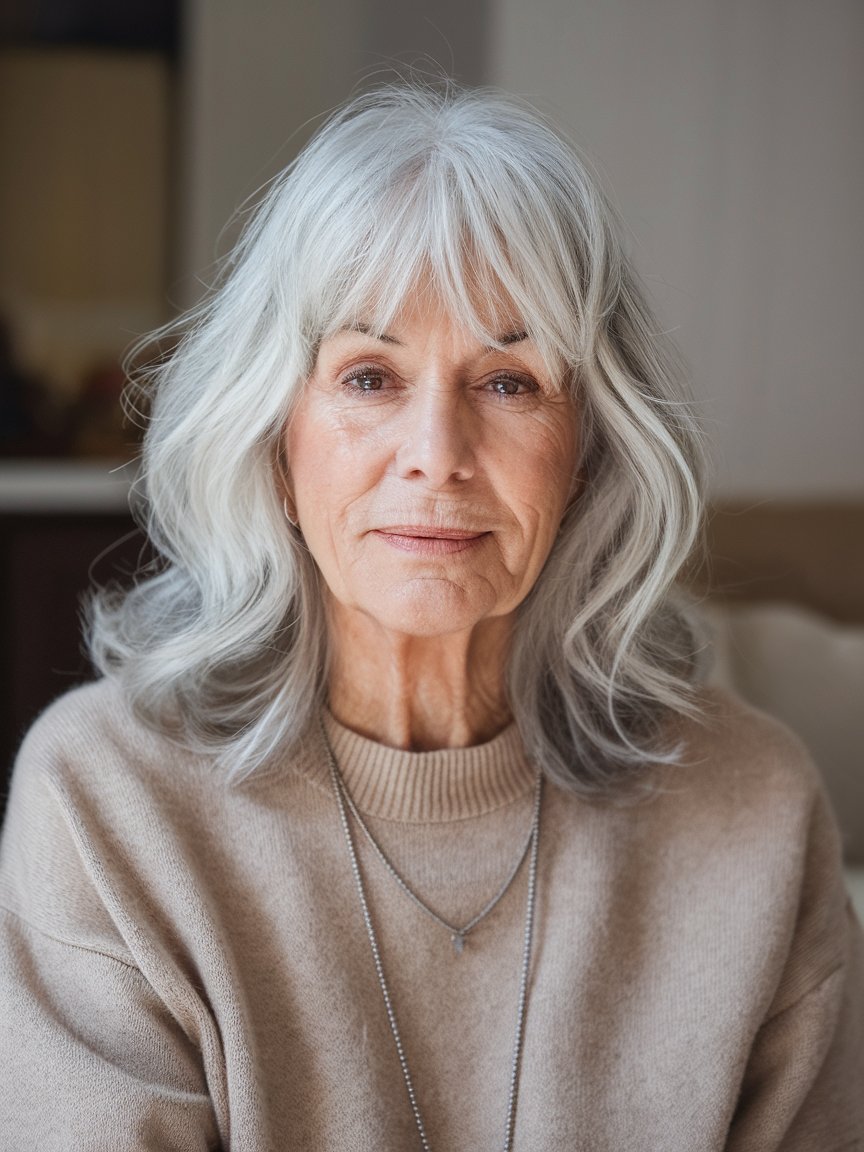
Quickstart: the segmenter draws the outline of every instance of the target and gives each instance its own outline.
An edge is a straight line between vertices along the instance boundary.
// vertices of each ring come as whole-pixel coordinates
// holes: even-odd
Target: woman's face
[[[576,413],[569,393],[555,390],[535,345],[512,325],[500,333],[505,350],[490,349],[423,295],[412,297],[381,339],[360,328],[342,331],[321,343],[317,361],[285,433],[291,495],[305,540],[324,577],[341,618],[360,612],[390,631],[417,636],[442,635],[470,629],[482,621],[511,614],[531,589],[551,549],[573,482],[578,442]]]

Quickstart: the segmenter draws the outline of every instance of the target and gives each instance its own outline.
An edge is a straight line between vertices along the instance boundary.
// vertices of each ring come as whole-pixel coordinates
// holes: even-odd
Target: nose
[[[418,386],[413,402],[406,409],[403,436],[396,459],[399,476],[424,479],[435,488],[444,488],[451,482],[469,480],[475,473],[476,431],[470,408],[458,385],[450,383],[427,387]]]

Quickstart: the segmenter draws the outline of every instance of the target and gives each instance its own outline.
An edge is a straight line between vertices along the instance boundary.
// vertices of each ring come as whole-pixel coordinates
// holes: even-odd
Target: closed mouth
[[[460,540],[472,539],[487,534],[486,530],[461,529],[429,525],[395,525],[375,530],[383,535],[389,535],[431,539]]]
[[[397,525],[374,530],[373,534],[386,543],[402,552],[426,557],[451,556],[470,550],[491,534],[487,529],[482,531],[426,525]]]

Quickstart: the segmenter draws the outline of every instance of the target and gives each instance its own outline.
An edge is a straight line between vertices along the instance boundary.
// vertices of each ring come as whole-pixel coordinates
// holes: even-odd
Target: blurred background
[[[716,675],[798,728],[824,769],[841,814],[849,859],[864,862],[864,397],[862,362],[864,7],[859,0],[487,0],[305,0],[3,0],[0,16],[0,574],[0,755],[7,766],[25,727],[49,698],[88,674],[78,638],[77,604],[87,581],[131,573],[141,547],[125,508],[139,430],[121,419],[122,353],[135,338],[197,301],[262,185],[289,161],[335,103],[407,65],[521,93],[558,121],[594,161],[628,225],[630,250],[691,369],[693,392],[713,446],[712,511],[706,531],[710,563],[689,574],[716,632]]]

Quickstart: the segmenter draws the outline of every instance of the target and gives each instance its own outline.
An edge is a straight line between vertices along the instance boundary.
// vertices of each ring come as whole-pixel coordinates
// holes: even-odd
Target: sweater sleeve
[[[839,839],[828,803],[820,791],[814,806],[799,909],[786,964],[771,1005],[753,1043],[727,1145],[727,1152],[848,1152],[864,1149],[864,935],[843,885]]]
[[[200,1152],[218,1147],[215,1124],[201,1071],[186,1039],[138,970],[112,957],[48,937],[6,910],[0,910],[0,1135],[0,1149],[18,1152],[26,1148],[45,1150],[74,1148],[83,1152],[114,1152],[118,1149],[134,1149],[138,1152]]]
[[[37,736],[26,743],[15,769],[0,856],[0,1151],[75,1149],[79,1152],[115,1152],[119,1149],[159,1152],[201,1152],[219,1147],[219,1136],[200,1051],[182,1024],[138,967],[89,873],[52,776],[51,765]]]

